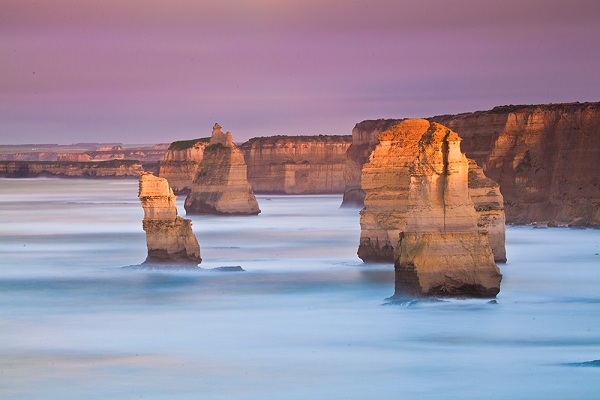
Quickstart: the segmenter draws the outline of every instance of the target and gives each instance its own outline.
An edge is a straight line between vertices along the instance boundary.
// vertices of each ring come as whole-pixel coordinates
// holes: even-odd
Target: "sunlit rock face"
[[[459,133],[463,140],[461,147],[468,157],[475,160],[489,178],[498,183],[503,196],[507,224],[545,224],[553,226],[585,226],[600,227],[600,174],[596,173],[600,168],[600,102],[512,106],[501,106],[487,111],[437,116],[428,119],[442,124]],[[377,135],[396,120],[368,120],[357,124],[353,133],[353,142],[347,153],[348,163],[344,204],[361,207],[364,196],[357,173],[377,143]]]
[[[318,194],[343,193],[345,184],[344,179],[344,173],[346,161],[346,152],[351,142],[351,136],[318,135],[320,136],[278,136],[253,138],[239,146],[245,155],[245,159],[248,167],[248,180],[254,191],[258,193],[307,194]]]
[[[146,236],[148,256],[144,264],[191,264],[196,265],[201,262],[199,244],[192,230],[191,221],[177,216],[176,198],[166,179],[157,177],[150,173],[145,173],[140,176],[138,196],[144,210],[143,226]]]
[[[431,119],[447,126],[459,133],[464,140],[462,146],[468,157],[474,159],[484,170],[487,176],[500,184],[505,203],[507,223],[516,224],[536,223],[553,225],[600,226],[600,126],[600,102],[519,106],[509,106],[497,107],[491,110],[465,114],[438,116]]]
[[[159,176],[165,178],[175,193],[190,193],[193,181],[196,175],[204,154],[204,150],[209,144],[211,138],[201,138],[197,139],[178,141],[171,143],[163,159],[160,164]]]
[[[361,239],[358,253],[363,260],[372,261],[394,260],[396,269],[396,295],[466,295],[476,297],[488,297],[496,294],[499,290],[501,275],[495,263],[486,232],[478,228],[478,216],[469,193],[469,161],[460,150],[460,136],[442,125],[419,119],[403,120],[379,135],[379,143],[371,154],[369,162],[363,167],[362,186],[366,193],[365,207],[361,212]],[[428,261],[438,259],[433,263]]]
[[[342,207],[353,207],[362,208],[364,205],[365,192],[361,186],[362,167],[369,161],[369,156],[378,143],[378,135],[382,132],[401,121],[397,119],[382,119],[378,120],[367,120],[356,124],[352,131],[352,142],[347,151],[346,156],[346,164],[344,176],[345,184]]]
[[[223,133],[221,126],[215,124],[209,145],[204,149],[203,158],[199,166],[193,183],[192,189],[185,202],[185,210],[189,214],[253,215],[259,214],[260,210],[255,195],[247,180],[247,168],[243,153],[233,142],[231,132]]]

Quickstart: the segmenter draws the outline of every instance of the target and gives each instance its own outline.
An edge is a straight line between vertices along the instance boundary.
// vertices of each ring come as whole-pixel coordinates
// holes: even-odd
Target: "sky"
[[[285,135],[351,134],[353,126],[364,119],[422,117],[490,109],[497,105],[600,101],[600,0],[356,0],[209,0],[0,0],[0,145],[26,143],[70,143],[91,142],[158,143],[209,136],[216,121],[240,142],[256,136]]]

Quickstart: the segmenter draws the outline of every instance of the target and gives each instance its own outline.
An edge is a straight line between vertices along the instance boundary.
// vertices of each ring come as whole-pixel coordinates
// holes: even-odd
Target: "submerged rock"
[[[151,173],[145,173],[140,176],[139,191],[138,196],[144,210],[143,228],[146,233],[146,239],[148,251],[148,255],[144,264],[189,264],[196,265],[201,262],[199,244],[192,230],[192,224],[190,220],[177,216],[176,197],[165,178],[156,177]]]
[[[209,146],[204,149],[203,157],[192,185],[192,189],[185,202],[185,209],[188,214],[213,214],[236,215],[258,215],[260,211],[256,198],[247,180],[247,168],[243,153],[233,142],[231,132],[223,133],[220,125],[215,124]]]
[[[434,295],[480,297],[493,297],[498,293],[502,276],[494,261],[487,232],[478,228],[479,217],[469,192],[469,161],[460,150],[460,138],[458,134],[439,124],[420,119],[403,120],[379,135],[379,143],[371,155],[369,163],[363,167],[362,186],[366,193],[365,207],[361,212],[361,239],[358,254],[364,260],[394,258],[396,273],[396,296],[427,296]]]

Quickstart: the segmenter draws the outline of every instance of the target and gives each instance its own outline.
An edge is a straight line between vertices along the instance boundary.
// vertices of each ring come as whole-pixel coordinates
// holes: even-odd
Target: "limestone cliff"
[[[245,155],[245,160],[248,167],[248,181],[255,192],[294,194],[315,194],[342,193],[344,189],[345,154],[351,142],[351,136],[320,136],[278,136],[253,138],[240,146]]]
[[[399,233],[403,231],[409,211],[407,203],[407,185],[415,166],[408,168],[418,150],[414,141],[419,131],[412,137],[401,138],[401,134],[412,133],[407,127],[410,122],[425,120],[402,120],[401,130],[394,125],[390,129],[379,134],[379,138],[385,138],[387,142],[379,144],[372,153],[370,162],[364,165],[361,179],[363,190],[371,193],[368,201],[364,201],[368,207],[361,211],[361,238],[358,253],[362,260],[372,262],[392,262],[394,258],[394,250]],[[489,235],[489,240],[495,261],[506,262],[505,237],[505,219],[503,201],[498,184],[487,178],[475,162],[467,162],[468,173],[463,176],[467,179],[467,192],[474,206],[478,230]],[[390,132],[395,132],[399,137],[390,142],[387,138],[392,137]],[[397,153],[401,147],[405,151],[410,147],[413,153]],[[417,192],[422,189],[415,188]]]
[[[233,142],[231,132],[223,133],[219,125],[215,124],[209,145],[204,150],[203,157],[192,185],[192,189],[185,202],[185,209],[188,214],[214,214],[237,215],[255,215],[260,213],[257,201],[247,179],[247,168],[243,153]]]
[[[199,165],[203,158],[204,150],[209,144],[211,138],[200,138],[191,140],[177,141],[172,143],[167,150],[160,164],[159,176],[168,180],[169,184],[175,193],[189,193],[192,186],[193,180],[197,173]]]
[[[143,228],[146,233],[148,256],[144,264],[191,264],[196,265],[201,262],[199,244],[192,230],[191,221],[177,216],[176,197],[165,179],[156,177],[151,173],[145,173],[140,176],[139,191],[138,196],[144,210]]]
[[[499,290],[501,276],[495,262],[486,232],[478,228],[478,216],[469,193],[469,161],[460,150],[460,137],[454,132],[439,124],[417,119],[403,121],[379,134],[379,142],[363,169],[362,184],[366,192],[365,207],[361,212],[361,241],[359,249],[359,256],[377,254],[377,246],[384,242],[395,252],[396,282],[396,295],[465,295],[477,297],[494,296]]]
[[[464,139],[462,146],[467,155],[482,166],[487,176],[500,184],[505,203],[507,223],[517,224],[540,223],[554,225],[600,226],[600,102],[520,106],[497,107],[491,110],[464,114],[439,116],[431,118],[458,132]]]
[[[402,120],[391,119],[369,120],[356,124],[352,131],[352,142],[347,151],[346,160],[346,165],[344,174],[345,186],[342,204],[342,207],[357,207],[362,208],[364,204],[365,193],[361,186],[361,177],[363,165],[367,163],[371,154],[378,142],[378,134],[386,130]]]
[[[468,157],[475,160],[483,169],[487,177],[499,183],[504,200],[507,223],[518,224],[539,223],[553,225],[600,226],[600,102],[518,106],[503,106],[487,111],[433,117],[428,120],[438,122],[459,133],[463,140],[461,147]],[[352,145],[347,152],[348,162],[344,205],[362,206],[359,169],[366,161],[365,155],[374,149],[377,142],[377,134],[385,129],[385,124],[393,124],[395,120],[379,120],[375,121],[364,121],[356,125]]]
[[[0,161],[0,176],[12,178],[29,178],[46,176],[61,177],[90,178],[138,178],[144,171],[142,164],[136,160],[109,160],[111,161],[88,162],[62,161]]]

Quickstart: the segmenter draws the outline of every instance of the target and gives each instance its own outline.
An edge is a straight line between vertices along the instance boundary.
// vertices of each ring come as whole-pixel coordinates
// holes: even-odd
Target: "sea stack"
[[[144,173],[140,176],[138,197],[144,210],[143,228],[146,233],[148,255],[144,264],[171,264],[175,265],[184,264],[198,265],[201,261],[199,244],[192,230],[192,224],[190,220],[177,216],[176,198],[166,179],[157,177],[150,173]]]
[[[362,186],[366,193],[365,207],[361,212],[361,239],[359,254],[363,259],[378,258],[388,260],[390,252],[394,260],[396,273],[396,296],[448,296],[493,297],[498,293],[502,276],[494,261],[487,231],[478,228],[479,217],[469,193],[469,161],[460,149],[460,138],[458,134],[439,124],[420,119],[408,119],[395,125],[379,134],[379,142],[363,169]]]
[[[215,124],[209,144],[204,150],[202,159],[192,185],[192,189],[185,202],[185,209],[188,214],[248,215],[258,215],[260,211],[256,198],[247,179],[247,168],[243,153],[233,142],[231,132],[223,133],[220,124]]]

